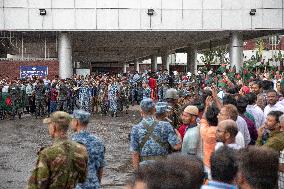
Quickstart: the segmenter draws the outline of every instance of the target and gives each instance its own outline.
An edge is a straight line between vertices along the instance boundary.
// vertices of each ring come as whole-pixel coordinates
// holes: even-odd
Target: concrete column
[[[167,70],[168,70],[168,73],[170,68],[169,63],[169,54],[167,53],[163,53],[161,57],[162,61],[162,71]]]
[[[134,63],[134,68],[136,72],[137,70],[138,74],[140,72],[139,61],[137,59]]]
[[[197,52],[196,47],[192,45],[193,46],[189,46],[187,49],[187,61],[186,70],[187,72],[191,72],[192,74],[196,74],[197,70]]]
[[[230,46],[230,62],[231,67],[235,67],[236,68],[236,72],[238,73],[240,72],[242,67],[243,67],[243,41],[242,34],[241,34],[237,32],[233,32],[231,37]]]
[[[151,58],[151,72],[156,72],[157,70],[157,56],[156,55],[152,55]]]
[[[58,43],[58,50],[59,68],[59,77],[62,79],[64,79],[72,77],[73,73],[72,54],[72,49],[71,36],[67,32],[63,32],[59,34]]]
[[[124,63],[123,66],[123,73],[127,73],[127,63]]]

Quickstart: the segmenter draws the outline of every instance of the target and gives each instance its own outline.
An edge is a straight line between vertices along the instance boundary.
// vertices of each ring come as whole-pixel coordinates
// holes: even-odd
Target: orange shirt
[[[209,126],[207,120],[202,118],[200,122],[201,127],[200,128],[200,133],[203,145],[203,161],[205,165],[206,166],[210,168],[210,159],[211,155],[214,151],[215,150],[216,138],[216,133],[217,127],[215,126]]]

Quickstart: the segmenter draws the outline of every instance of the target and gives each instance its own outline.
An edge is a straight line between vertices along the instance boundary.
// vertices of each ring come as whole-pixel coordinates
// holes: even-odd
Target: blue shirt
[[[81,131],[72,135],[71,138],[73,140],[84,145],[85,145],[86,148],[88,152],[88,174],[87,178],[85,182],[81,184],[77,184],[76,189],[96,189],[100,188],[100,184],[97,175],[99,169],[105,166],[105,147],[103,143],[100,138],[99,138],[95,135],[83,130],[81,130]]]
[[[208,185],[204,185],[200,188],[203,189],[237,189],[237,186],[225,183],[214,181],[210,181],[209,180]]]
[[[156,156],[167,155],[169,152],[169,150],[162,146],[150,137],[142,148],[141,150],[140,148],[140,144],[142,143],[147,131],[145,127],[142,123],[144,120],[148,123],[153,123],[155,118],[151,117],[147,117],[149,118],[144,118],[141,122],[134,126],[133,127],[131,133],[131,143],[130,150],[133,152],[138,152],[142,157],[147,156]],[[173,128],[169,122],[161,121],[157,122],[159,123],[155,126],[152,135],[154,135],[161,140],[160,141],[164,143],[168,143],[172,146],[174,146],[180,143],[179,139],[177,137]],[[150,125],[152,124],[147,124]]]

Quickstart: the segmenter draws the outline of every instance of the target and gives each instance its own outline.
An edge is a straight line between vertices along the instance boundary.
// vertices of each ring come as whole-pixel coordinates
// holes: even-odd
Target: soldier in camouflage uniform
[[[128,85],[125,81],[122,85],[119,101],[120,101],[121,111],[123,111],[123,107],[127,108],[126,109],[126,114],[128,114],[129,105],[130,105],[129,99],[130,93],[130,88],[129,83]]]
[[[136,125],[132,126],[131,137],[130,149],[132,152],[132,159],[133,165],[136,170],[139,166],[144,165],[151,162],[165,158],[170,152],[171,147],[172,148],[178,151],[181,147],[181,139],[175,134],[177,133],[173,128],[169,122],[165,121],[158,121],[154,119],[155,106],[152,99],[142,99],[140,106],[141,108],[141,114],[143,118],[141,122]]]
[[[147,83],[143,83],[142,86],[143,87],[142,92],[143,96],[142,99],[151,98],[151,89]]]
[[[67,100],[68,92],[68,88],[64,82],[65,81],[61,81],[59,82],[58,93],[58,99],[57,110],[61,110],[66,112],[68,111]]]
[[[99,189],[100,187],[100,183],[102,178],[103,168],[105,165],[105,147],[103,141],[96,135],[87,131],[87,127],[90,120],[90,113],[83,110],[75,110],[73,113],[73,119],[71,122],[72,130],[77,132],[72,135],[72,140],[76,141],[82,144],[87,148],[89,160],[88,163],[88,174],[87,178],[85,182],[77,185],[76,189]]]
[[[55,112],[48,118],[44,119],[44,123],[48,124],[49,135],[53,138],[53,142],[52,146],[42,149],[38,154],[38,158],[35,169],[32,171],[32,175],[29,179],[27,189],[40,189],[44,188],[55,189],[74,189],[77,183],[82,183],[85,181],[87,174],[87,168],[88,156],[86,148],[82,145],[74,141],[68,140],[67,135],[67,131],[72,118],[70,115],[65,112]]]
[[[45,88],[43,80],[39,79],[38,78],[37,83],[35,86],[35,99],[36,113],[35,111],[36,118],[39,116],[43,116],[44,112],[45,98]]]
[[[12,117],[14,118],[16,114],[19,114],[19,119],[20,117],[20,111],[19,113],[21,98],[21,90],[18,84],[14,81],[13,81],[9,87],[8,90],[8,95],[10,96],[12,104]]]
[[[180,121],[179,117],[180,113],[180,108],[178,104],[178,99],[179,99],[177,90],[173,88],[171,88],[167,90],[165,96],[166,100],[171,108],[171,111],[169,112],[169,116],[168,116],[171,121],[172,126],[176,129],[178,129],[179,125],[180,125]]]
[[[86,80],[83,85],[83,86],[80,87],[79,92],[79,99],[80,109],[82,109],[88,112],[91,112],[91,105],[92,93],[92,89],[88,84]]]
[[[102,116],[103,115],[107,115],[108,110],[109,108],[108,95],[107,86],[103,83],[101,83],[99,87],[99,102]]]
[[[111,113],[111,116],[117,117],[118,104],[118,100],[120,91],[117,81],[114,79],[110,85],[109,89],[108,94],[109,105]]]

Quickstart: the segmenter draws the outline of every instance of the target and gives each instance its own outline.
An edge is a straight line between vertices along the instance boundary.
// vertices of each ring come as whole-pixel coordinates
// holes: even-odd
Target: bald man
[[[216,132],[216,138],[217,144],[216,142],[215,150],[216,150],[222,146],[226,145],[227,146],[233,149],[239,150],[242,147],[234,141],[238,132],[238,128],[236,123],[237,122],[230,119],[219,122],[218,124]]]

